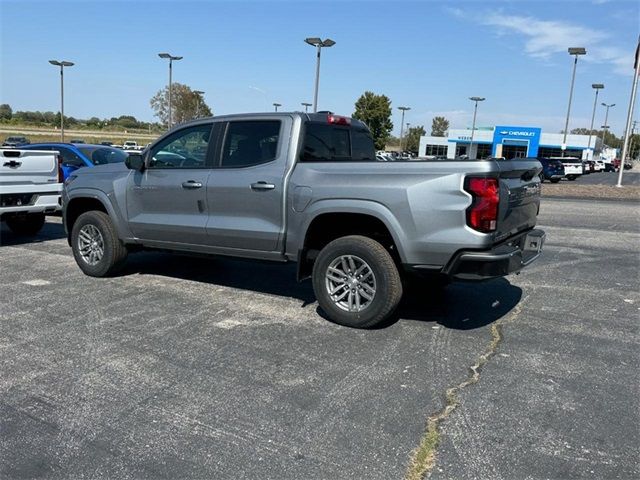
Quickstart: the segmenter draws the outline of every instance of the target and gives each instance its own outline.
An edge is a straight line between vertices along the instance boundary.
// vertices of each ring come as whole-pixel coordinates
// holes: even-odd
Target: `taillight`
[[[497,227],[499,196],[499,184],[497,179],[493,178],[467,177],[464,189],[474,197],[471,205],[467,210],[467,222],[468,226],[480,232],[487,233],[495,231]]]
[[[64,173],[62,167],[63,161],[63,157],[60,155],[57,156],[58,177],[58,183],[63,183],[64,179]]]
[[[329,124],[344,125],[350,125],[350,119],[347,117],[330,114],[329,114],[327,119]]]

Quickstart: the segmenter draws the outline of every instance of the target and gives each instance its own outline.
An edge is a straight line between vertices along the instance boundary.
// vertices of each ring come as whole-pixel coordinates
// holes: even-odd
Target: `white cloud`
[[[500,12],[477,14],[469,14],[458,8],[447,8],[449,13],[459,18],[470,18],[485,25],[495,28],[495,32],[500,35],[516,34],[524,37],[524,51],[532,57],[543,60],[549,60],[553,55],[561,53],[567,54],[567,47],[579,46],[587,48],[587,54],[583,59],[588,62],[612,65],[614,73],[626,75],[632,74],[633,52],[628,52],[618,47],[607,44],[610,38],[608,34],[569,22],[553,20],[545,20],[530,16],[504,14]]]

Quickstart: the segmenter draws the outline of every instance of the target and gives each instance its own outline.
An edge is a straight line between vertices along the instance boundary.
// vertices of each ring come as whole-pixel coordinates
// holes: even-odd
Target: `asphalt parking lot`
[[[640,309],[640,220],[638,203],[543,199],[539,223],[549,236],[543,257],[520,275],[481,284],[452,285],[442,294],[405,300],[396,321],[385,328],[363,332],[331,324],[318,314],[310,284],[294,282],[294,268],[222,259],[201,259],[157,253],[133,254],[121,277],[94,280],[81,274],[72,257],[58,218],[52,218],[36,241],[17,240],[2,226],[0,245],[0,478],[401,478],[407,474],[412,452],[420,443],[429,417],[444,410],[447,389],[458,386],[456,407],[443,416],[432,478],[640,478]],[[486,360],[472,384],[470,368],[481,358]]]
[[[564,183],[591,185],[616,185],[618,181],[619,172],[598,172],[585,175],[583,175],[573,182],[567,180],[563,180]],[[640,185],[640,172],[633,170],[625,170],[623,174],[623,178],[622,185],[636,186]]]

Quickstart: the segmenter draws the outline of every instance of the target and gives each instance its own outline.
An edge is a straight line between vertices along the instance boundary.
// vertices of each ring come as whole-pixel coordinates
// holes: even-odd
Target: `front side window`
[[[229,122],[223,149],[221,167],[226,168],[238,168],[262,164],[273,161],[276,157],[280,131],[280,121],[275,120],[259,121],[233,121]]]
[[[150,154],[149,168],[179,168],[188,169],[205,167],[208,148],[211,135],[211,124],[206,124],[185,128],[174,133],[163,140],[151,149]]]

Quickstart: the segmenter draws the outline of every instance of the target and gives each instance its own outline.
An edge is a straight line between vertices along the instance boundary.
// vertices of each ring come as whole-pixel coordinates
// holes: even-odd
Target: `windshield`
[[[113,163],[123,163],[128,156],[128,154],[121,150],[109,147],[91,148],[86,148],[78,148],[94,165],[101,165]]]

